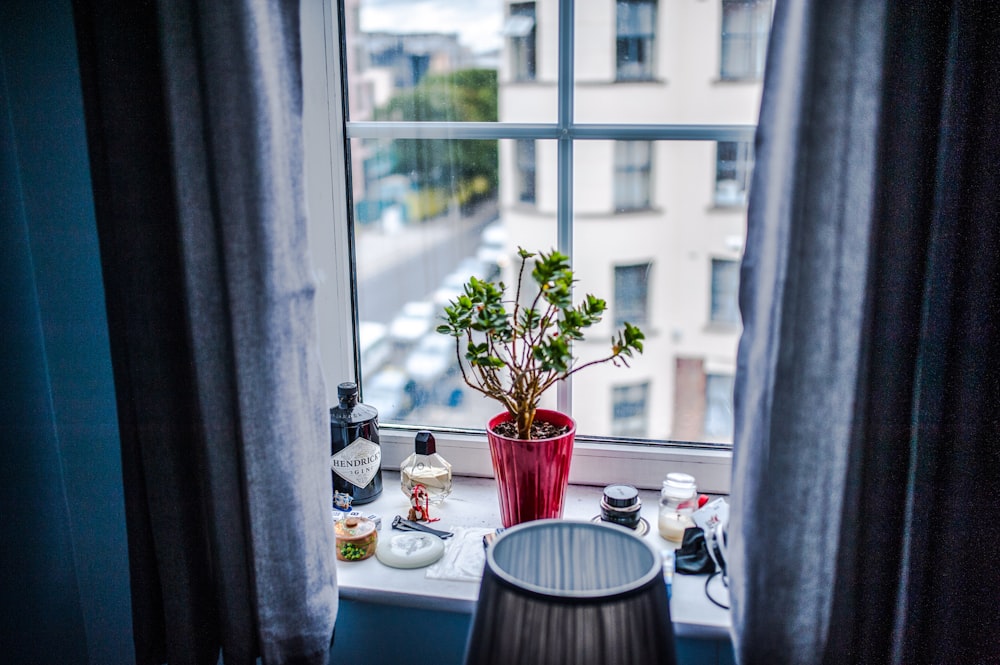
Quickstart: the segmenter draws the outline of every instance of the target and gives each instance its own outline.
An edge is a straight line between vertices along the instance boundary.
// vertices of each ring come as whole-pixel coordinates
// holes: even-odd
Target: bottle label
[[[368,485],[379,471],[381,459],[381,447],[361,436],[349,445],[331,456],[331,467],[334,472],[343,479],[359,488],[363,488]]]

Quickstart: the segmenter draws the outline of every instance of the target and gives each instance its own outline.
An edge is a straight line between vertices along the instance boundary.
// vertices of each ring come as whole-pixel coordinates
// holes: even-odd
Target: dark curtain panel
[[[268,663],[326,663],[337,607],[325,390],[319,368],[313,300],[314,284],[308,260],[303,188],[302,119],[298,2],[255,0],[171,0],[123,3],[106,0],[75,0],[76,18],[123,450],[137,663],[216,664],[221,648],[226,663],[253,663],[258,654]]]
[[[1000,661],[1000,571],[994,560],[1000,533],[1000,172],[1000,5],[990,1],[912,3],[869,0],[777,2],[762,103],[740,299],[745,328],[738,355],[731,546],[734,637],[740,663],[984,663]]]

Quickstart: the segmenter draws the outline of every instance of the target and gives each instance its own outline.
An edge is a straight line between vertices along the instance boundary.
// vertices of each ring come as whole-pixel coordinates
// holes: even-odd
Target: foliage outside
[[[625,321],[623,329],[612,334],[610,354],[605,357],[579,365],[572,353],[572,343],[584,340],[584,330],[599,322],[607,306],[605,301],[589,294],[575,307],[572,301],[572,285],[576,281],[567,256],[556,251],[538,254],[530,274],[539,291],[527,306],[520,304],[527,262],[537,255],[519,248],[520,263],[514,300],[505,300],[506,286],[472,277],[464,287],[464,293],[444,308],[446,324],[438,327],[437,332],[455,337],[457,357],[464,381],[471,388],[501,403],[515,422],[519,439],[530,439],[531,428],[541,396],[557,382],[587,367],[608,362],[626,366],[635,352],[642,353],[644,333],[637,327]]]
[[[410,91],[396,95],[374,113],[374,120],[497,122],[497,85],[496,70],[468,69],[445,74],[428,74]],[[460,188],[459,194],[473,186],[472,194],[477,198],[496,189],[498,178],[497,142],[488,140],[401,139],[394,142],[394,172],[410,176],[419,187],[447,186]]]

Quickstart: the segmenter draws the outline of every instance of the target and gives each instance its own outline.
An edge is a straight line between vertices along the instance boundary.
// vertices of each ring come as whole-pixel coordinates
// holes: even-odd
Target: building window
[[[649,386],[648,382],[634,385],[612,387],[612,414],[611,435],[616,437],[637,438],[647,437],[647,409]]]
[[[654,75],[654,57],[656,14],[656,4],[654,0],[617,0],[617,10],[616,71],[618,81],[651,80]]]
[[[721,67],[720,75],[723,80],[757,80],[762,79],[772,13],[770,0],[722,0]]]
[[[739,262],[734,260],[718,259],[712,259],[710,322],[729,325],[737,325],[741,322],[738,305]]]
[[[754,161],[753,143],[749,142],[717,142],[716,147],[716,169],[715,206],[746,206]]]
[[[511,72],[513,81],[534,81],[536,77],[536,29],[535,6],[533,2],[511,4],[509,17],[504,32],[509,37]]]
[[[733,435],[733,403],[734,375],[707,374],[705,378],[705,408],[704,431],[705,437],[711,440],[732,441]]]
[[[614,160],[614,204],[616,212],[623,212],[650,208],[650,192],[652,149],[652,141],[616,141]]]
[[[534,204],[536,200],[536,174],[535,141],[530,139],[519,139],[515,141],[518,197],[519,202]]]
[[[615,325],[620,326],[627,322],[641,326],[648,322],[648,281],[651,265],[650,263],[636,265],[618,266],[614,268],[615,283],[614,294],[615,299],[613,304]]]

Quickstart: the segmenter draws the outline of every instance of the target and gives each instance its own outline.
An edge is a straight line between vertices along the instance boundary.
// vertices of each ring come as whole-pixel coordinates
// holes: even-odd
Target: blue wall
[[[0,434],[4,445],[0,463],[0,508],[4,542],[0,550],[0,589],[3,605],[0,621],[0,654],[5,662],[116,664],[133,662],[123,494],[111,364],[87,153],[81,91],[70,1],[4,0],[0,5],[0,343]]]

